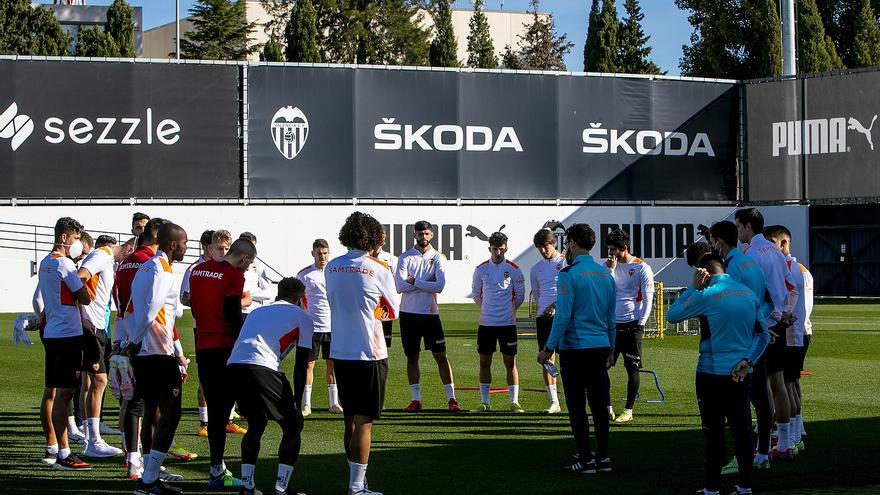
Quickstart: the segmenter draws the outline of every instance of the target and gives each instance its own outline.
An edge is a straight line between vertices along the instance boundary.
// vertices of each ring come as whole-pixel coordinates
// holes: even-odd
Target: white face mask
[[[80,240],[76,240],[73,244],[67,245],[69,250],[68,256],[72,259],[78,258],[82,255],[83,251],[83,245]]]

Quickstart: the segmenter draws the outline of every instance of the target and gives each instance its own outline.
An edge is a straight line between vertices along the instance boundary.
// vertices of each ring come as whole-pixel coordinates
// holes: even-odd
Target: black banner
[[[24,198],[80,197],[97,198],[159,197],[163,198],[238,197],[240,193],[240,172],[238,66],[30,61],[0,61],[0,139],[0,163],[0,196]]]

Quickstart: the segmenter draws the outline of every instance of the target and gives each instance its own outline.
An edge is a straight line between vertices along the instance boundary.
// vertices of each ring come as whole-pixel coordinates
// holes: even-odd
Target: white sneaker
[[[48,448],[44,449],[44,455],[41,461],[43,464],[52,465],[54,464],[57,458],[57,454],[53,454],[49,452]]]
[[[79,430],[74,430],[68,429],[68,442],[76,444],[85,444],[85,435]]]
[[[549,407],[544,410],[543,411],[544,414],[554,414],[559,413],[561,412],[561,408],[559,403],[552,403]]]
[[[308,416],[312,414],[312,410],[310,406],[311,405],[305,405],[303,406],[302,407],[302,416],[304,417]]]
[[[89,442],[82,454],[87,457],[99,458],[114,457],[122,454],[124,452],[120,449],[109,445],[104,441],[100,440],[95,442]]]
[[[336,414],[341,414],[343,413],[343,409],[341,405],[337,403],[328,408],[328,412]]]
[[[101,436],[106,435],[116,436],[121,435],[121,432],[107,425],[102,421],[100,423],[100,432]]]

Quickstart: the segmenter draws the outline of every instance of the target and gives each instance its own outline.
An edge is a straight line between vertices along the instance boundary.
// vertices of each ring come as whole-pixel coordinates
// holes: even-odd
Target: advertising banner
[[[0,183],[0,197],[37,198],[106,198],[159,197],[163,198],[240,197],[240,171],[238,67],[233,66],[0,60],[0,173],[5,178]]]

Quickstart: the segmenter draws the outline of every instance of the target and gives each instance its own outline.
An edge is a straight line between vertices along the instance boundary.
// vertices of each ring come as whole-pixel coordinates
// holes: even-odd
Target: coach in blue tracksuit
[[[751,420],[749,405],[749,375],[754,362],[763,352],[769,341],[769,333],[760,303],[748,287],[731,279],[724,271],[724,261],[717,254],[708,254],[701,258],[691,286],[676,301],[668,310],[666,318],[671,324],[702,315],[706,317],[707,326],[701,328],[699,354],[696,377],[696,389],[705,440],[705,494],[719,494],[721,470],[724,459],[724,427],[726,418],[734,435],[736,455],[739,466],[738,494],[750,494],[753,447],[750,434]]]
[[[573,260],[569,266],[560,271],[557,281],[557,296],[556,311],[550,335],[544,349],[538,353],[538,361],[545,364],[554,352],[559,352],[561,371],[570,422],[578,450],[578,461],[566,469],[580,473],[611,472],[611,462],[608,455],[609,421],[608,414],[610,382],[607,371],[611,361],[611,351],[614,347],[616,332],[615,303],[615,284],[609,271],[590,256],[589,252],[595,243],[595,232],[586,224],[575,224],[566,231],[569,259]],[[596,459],[590,449],[589,422],[586,410],[587,401],[592,413],[597,440]]]

